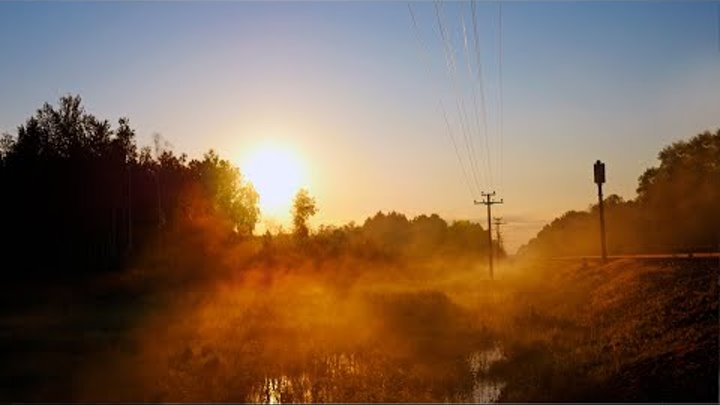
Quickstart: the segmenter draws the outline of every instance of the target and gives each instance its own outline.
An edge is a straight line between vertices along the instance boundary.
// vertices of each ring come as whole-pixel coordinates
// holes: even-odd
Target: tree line
[[[604,201],[608,250],[608,254],[713,252],[720,250],[720,129],[714,132],[706,131],[686,140],[676,142],[662,149],[658,154],[659,166],[647,169],[638,179],[637,195],[634,199],[626,200],[617,195],[610,195]],[[584,211],[570,210],[547,225],[527,245],[520,249],[520,253],[560,256],[567,255],[597,255],[599,251],[599,228],[598,205],[594,204]]]
[[[0,171],[2,226],[0,230],[0,250],[7,270],[3,275],[63,277],[124,268],[133,258],[159,245],[152,243],[161,238],[167,243],[189,243],[188,250],[203,244],[187,242],[204,238],[231,244],[246,241],[255,241],[267,247],[291,236],[294,247],[304,249],[307,254],[338,254],[353,251],[359,255],[400,256],[438,254],[444,252],[486,254],[488,250],[481,225],[467,221],[459,221],[449,224],[436,215],[408,218],[398,213],[380,213],[366,220],[362,226],[351,224],[339,227],[322,226],[314,233],[309,232],[308,219],[318,211],[315,202],[306,190],[301,190],[295,198],[293,209],[293,234],[255,237],[253,233],[260,217],[259,197],[252,185],[232,163],[210,150],[199,159],[190,159],[184,154],[175,154],[158,134],[154,136],[152,146],[138,147],[135,131],[127,118],[120,118],[115,126],[87,112],[79,95],[62,96],[56,106],[46,103],[17,128],[17,134],[3,134],[0,138]]]
[[[70,272],[79,273],[122,267],[127,259],[161,229],[212,221],[218,229],[241,238],[251,235],[259,216],[257,193],[232,164],[210,149],[201,159],[188,159],[186,155],[176,155],[166,147],[159,136],[155,135],[154,146],[138,148],[135,133],[127,118],[120,118],[115,127],[85,111],[79,95],[61,97],[57,107],[46,103],[18,127],[16,137],[5,133],[0,140],[0,179],[3,195],[0,201],[3,223],[0,233],[3,261],[12,264],[13,272],[40,272],[48,276]]]

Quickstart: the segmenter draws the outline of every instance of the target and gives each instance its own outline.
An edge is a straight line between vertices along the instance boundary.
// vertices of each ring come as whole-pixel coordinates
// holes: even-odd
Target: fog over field
[[[720,8],[714,2],[529,2],[472,0],[460,2],[0,2],[0,262],[0,402],[37,403],[333,403],[718,402],[720,345]]]

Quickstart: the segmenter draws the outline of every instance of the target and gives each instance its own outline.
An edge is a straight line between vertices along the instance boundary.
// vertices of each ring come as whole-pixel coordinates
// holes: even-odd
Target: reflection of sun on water
[[[277,219],[288,217],[294,195],[306,182],[304,168],[297,156],[290,149],[274,144],[265,144],[252,152],[241,164],[241,169],[244,174],[254,186],[260,197],[260,208],[264,217],[273,217]]]

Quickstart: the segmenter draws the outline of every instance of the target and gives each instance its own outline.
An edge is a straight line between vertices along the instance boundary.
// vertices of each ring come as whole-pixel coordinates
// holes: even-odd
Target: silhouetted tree
[[[0,137],[0,177],[3,193],[0,203],[4,226],[0,227],[0,254],[9,265],[5,274],[33,274],[37,271],[62,276],[83,272],[122,267],[131,244],[139,250],[158,233],[161,225],[187,219],[183,197],[187,195],[186,190],[195,189],[197,198],[206,202],[215,224],[224,224],[231,234],[250,236],[258,219],[257,194],[243,178],[237,168],[211,151],[201,160],[188,161],[185,155],[175,156],[159,138],[155,138],[155,156],[150,148],[138,149],[134,132],[127,118],[119,118],[117,127],[86,112],[79,96],[70,95],[61,98],[56,107],[46,103],[18,127],[16,136],[6,134]]]
[[[226,218],[231,229],[241,235],[246,236],[251,235],[258,221],[259,215],[258,201],[259,197],[253,186],[245,181],[237,168],[232,165],[226,160],[220,159],[215,151],[211,150],[204,155],[203,161],[193,160],[188,164],[192,176],[203,188],[205,192],[210,196],[213,212]]]
[[[446,240],[448,228],[447,223],[436,214],[429,215],[422,215],[415,217],[411,222],[411,238],[413,246],[412,249],[416,251],[416,254],[429,254],[436,250],[442,249]]]
[[[637,191],[638,195],[637,199],[646,214],[643,219],[646,226],[657,231],[649,235],[655,244],[679,246],[683,245],[710,248],[716,247],[720,240],[720,153],[720,129],[714,133],[704,132],[686,141],[680,141],[664,148],[658,155],[660,166],[646,170],[640,177]]]
[[[297,193],[294,199],[292,208],[293,226],[294,226],[293,230],[296,236],[303,238],[307,237],[309,233],[308,222],[309,218],[316,214],[318,211],[315,200],[306,189],[302,188]]]
[[[676,142],[662,150],[658,155],[660,165],[646,170],[638,179],[637,198],[627,201],[616,195],[608,196],[605,200],[608,248],[611,253],[661,252],[666,253],[700,250],[714,251],[720,243],[720,151],[720,129],[715,132],[704,132],[686,141]],[[547,225],[524,247],[522,251],[553,255],[598,254],[599,245],[597,205],[592,205],[588,212],[570,211]]]
[[[466,253],[471,252],[476,252],[483,255],[487,255],[489,251],[489,247],[487,241],[487,231],[478,223],[472,222],[468,220],[459,220],[453,222],[448,228],[448,239],[447,241],[448,249],[455,254],[462,252]]]

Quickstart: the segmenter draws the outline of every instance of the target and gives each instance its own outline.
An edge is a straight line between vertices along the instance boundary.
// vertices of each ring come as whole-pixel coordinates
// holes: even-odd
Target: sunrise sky
[[[243,168],[264,145],[273,144],[294,157],[302,171],[302,182],[317,199],[320,210],[314,224],[360,221],[379,210],[394,210],[411,215],[435,212],[448,219],[484,218],[484,207],[471,203],[478,191],[466,183],[439,105],[441,100],[457,137],[461,127],[455,107],[459,99],[469,103],[472,77],[462,74],[463,30],[471,32],[471,7],[466,3],[442,3],[440,9],[451,46],[458,52],[456,77],[448,69],[449,58],[441,39],[434,2],[410,3],[417,21],[414,29],[407,2],[188,2],[0,2],[0,131],[12,132],[45,101],[54,102],[65,93],[81,94],[90,113],[112,120],[128,115],[141,144],[151,144],[152,133],[160,133],[177,152],[196,157],[211,147]],[[633,198],[638,175],[655,163],[658,150],[668,143],[720,125],[720,2],[582,2],[517,2],[502,3],[502,94],[503,130],[499,136],[498,3],[480,1],[476,6],[489,133],[490,171],[478,173],[481,190],[496,190],[505,201],[494,213],[506,219],[505,237],[510,251],[527,241],[545,223],[568,209],[583,209],[596,200],[591,165],[598,158],[606,162],[608,173],[606,192]],[[484,131],[471,132],[480,157],[485,144]],[[461,91],[453,92],[453,79]]]

